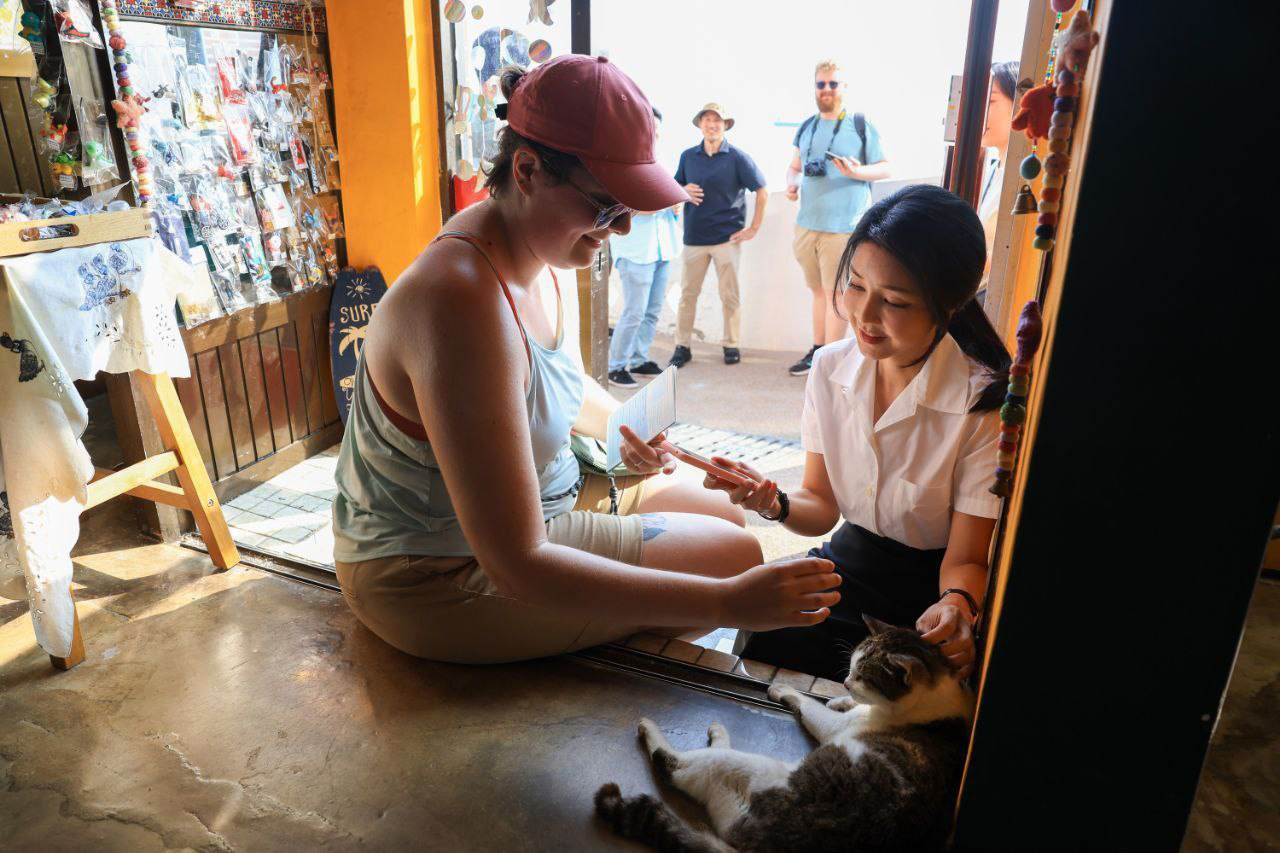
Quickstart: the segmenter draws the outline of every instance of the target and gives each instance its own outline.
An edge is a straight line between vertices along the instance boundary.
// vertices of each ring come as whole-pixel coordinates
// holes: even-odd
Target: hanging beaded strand
[[[1031,152],[1021,161],[1019,171],[1021,177],[1029,182],[1038,177],[1042,169],[1042,164],[1038,156],[1038,138],[1032,138]],[[1057,44],[1063,16],[1060,11],[1056,16],[1050,43],[1048,63],[1041,85],[1047,85],[1052,81],[1057,57]]]
[[[1069,149],[1079,88],[1074,70],[1063,68],[1058,73],[1054,110],[1051,116],[1048,141],[1049,155],[1044,162],[1045,176],[1041,193],[1033,248],[1048,252],[1054,247],[1063,183],[1070,164]]]
[[[122,130],[130,153],[130,160],[135,180],[138,200],[144,206],[149,206],[153,195],[149,160],[144,152],[141,116],[145,109],[142,99],[135,92],[129,76],[129,65],[132,60],[124,35],[120,28],[120,20],[116,0],[99,0],[101,18],[108,32],[108,45],[111,51],[118,98],[113,104],[118,114],[117,126]]]
[[[1033,300],[1027,302],[1021,313],[1016,333],[1017,351],[1010,372],[1005,402],[1000,411],[1001,426],[997,449],[995,481],[988,491],[999,497],[1007,497],[1010,493],[1020,435],[1025,419],[1032,361],[1040,343],[1042,334],[1042,323],[1039,303]]]

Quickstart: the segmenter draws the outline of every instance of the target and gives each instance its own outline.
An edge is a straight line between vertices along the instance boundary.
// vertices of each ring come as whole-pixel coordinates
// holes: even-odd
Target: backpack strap
[[[805,132],[812,129],[818,118],[816,114],[806,119],[801,125],[796,137],[796,142],[799,143]]]
[[[861,140],[862,146],[862,156],[860,161],[864,166],[868,165],[866,160],[867,156],[867,138],[866,119],[865,114],[859,112],[854,114],[854,126],[857,133]]]

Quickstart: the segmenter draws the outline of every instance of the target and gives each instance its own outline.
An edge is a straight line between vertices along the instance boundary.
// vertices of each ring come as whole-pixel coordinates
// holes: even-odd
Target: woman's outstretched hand
[[[709,473],[705,477],[703,483],[704,487],[711,490],[719,490],[727,493],[731,503],[758,513],[762,512],[776,516],[780,509],[775,503],[778,488],[776,482],[763,478],[760,473],[747,464],[719,456],[712,456],[711,460],[717,465],[738,472],[754,481],[754,486],[740,486]]]
[[[727,627],[737,627],[755,631],[772,630],[785,627],[815,625],[830,616],[830,608],[840,601],[840,593],[834,590],[842,581],[829,560],[806,557],[759,565],[724,581],[728,591],[720,624]]]
[[[921,632],[924,640],[939,646],[952,668],[958,671],[959,677],[964,678],[973,672],[976,655],[972,625],[957,606],[939,601],[928,608],[917,620],[916,629]]]
[[[643,442],[631,429],[624,425],[620,429],[622,440],[619,446],[621,458],[628,470],[636,474],[651,475],[660,471],[665,474],[672,474],[676,467],[676,461],[669,453],[656,446],[667,439],[664,431],[648,443]]]

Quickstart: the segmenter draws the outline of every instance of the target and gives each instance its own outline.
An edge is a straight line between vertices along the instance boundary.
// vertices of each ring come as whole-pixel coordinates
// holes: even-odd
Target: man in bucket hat
[[[740,359],[739,348],[740,305],[737,273],[742,243],[756,236],[764,215],[768,196],[765,178],[749,155],[728,143],[723,134],[734,125],[734,120],[719,103],[710,102],[694,115],[693,124],[701,130],[704,141],[682,152],[674,179],[685,188],[691,200],[685,205],[682,295],[678,317],[674,351],[668,363],[680,367],[692,360],[690,345],[696,312],[696,305],[709,264],[715,262],[724,317],[723,350],[725,364],[736,364]],[[754,191],[756,198],[752,224],[746,228],[746,191]]]

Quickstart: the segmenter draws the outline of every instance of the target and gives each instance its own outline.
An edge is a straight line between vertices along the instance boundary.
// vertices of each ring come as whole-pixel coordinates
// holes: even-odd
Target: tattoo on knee
[[[667,521],[665,517],[659,514],[653,514],[647,513],[639,515],[642,521],[642,541],[646,542],[657,537],[667,530]]]

